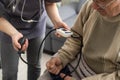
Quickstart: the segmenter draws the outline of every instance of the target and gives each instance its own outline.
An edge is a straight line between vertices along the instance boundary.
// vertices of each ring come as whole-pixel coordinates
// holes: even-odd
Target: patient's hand
[[[63,73],[60,73],[60,77],[64,79],[65,80],[77,80],[75,78],[70,76]]]
[[[58,73],[59,75],[59,71],[60,72],[62,68],[62,64],[61,60],[57,57],[52,57],[46,64],[47,70],[52,73],[57,75]]]

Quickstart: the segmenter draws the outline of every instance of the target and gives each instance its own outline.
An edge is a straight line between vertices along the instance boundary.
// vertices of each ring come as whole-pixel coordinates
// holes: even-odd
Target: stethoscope
[[[26,0],[24,0],[21,11],[20,17],[23,22],[31,23],[34,22],[39,22],[39,20],[29,19],[24,19],[23,16],[25,6],[26,2]],[[18,5],[20,0],[11,0],[11,1],[8,6],[8,7],[13,4],[12,9],[13,14],[14,13],[16,9],[16,8]],[[41,4],[41,0],[39,0],[39,3],[40,7],[39,5],[40,9],[40,18],[42,13],[41,11],[41,7],[42,5]]]

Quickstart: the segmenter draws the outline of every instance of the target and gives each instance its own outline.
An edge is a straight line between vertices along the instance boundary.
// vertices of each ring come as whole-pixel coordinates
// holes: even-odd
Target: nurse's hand
[[[58,22],[57,21],[54,27],[57,28],[61,28],[61,27],[69,30],[70,28],[65,22],[61,21]]]
[[[57,29],[60,28],[65,28],[66,30],[70,30],[70,28],[65,22],[61,21],[58,22],[57,21],[54,27]],[[54,34],[58,37],[61,37],[61,35],[57,33]]]
[[[20,39],[24,36],[20,33],[18,32],[13,35],[12,36],[12,43],[15,50],[17,51],[21,50],[22,51],[26,51],[28,47],[28,39],[26,39],[24,44],[23,45],[22,47],[21,44],[18,42],[19,40]]]

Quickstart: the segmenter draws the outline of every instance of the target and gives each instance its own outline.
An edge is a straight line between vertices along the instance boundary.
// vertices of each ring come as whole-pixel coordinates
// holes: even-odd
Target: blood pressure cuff
[[[51,3],[56,2],[60,2],[62,0],[44,0],[48,2],[53,2]]]

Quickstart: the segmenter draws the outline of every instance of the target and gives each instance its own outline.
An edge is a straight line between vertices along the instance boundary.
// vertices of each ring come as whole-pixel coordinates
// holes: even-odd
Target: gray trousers
[[[1,68],[1,39],[0,41],[0,70]]]
[[[1,54],[2,70],[2,76],[3,74],[2,80],[17,80],[17,76],[18,68],[19,57],[17,53],[13,47],[12,43],[11,42],[7,42],[3,40],[2,39],[1,48]],[[43,45],[41,50],[40,53],[38,52],[39,46],[40,48],[41,41],[42,41],[44,36],[42,37],[40,37],[32,39],[29,40],[29,45],[27,51],[27,62],[31,64],[38,64],[34,67],[30,66],[28,66],[28,77],[27,75],[28,80],[37,80],[38,76],[39,77],[41,69],[40,67],[40,63],[41,55],[43,52]],[[39,54],[39,58],[38,55],[38,53]]]

